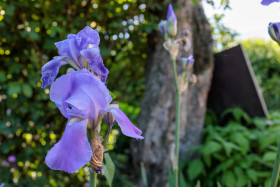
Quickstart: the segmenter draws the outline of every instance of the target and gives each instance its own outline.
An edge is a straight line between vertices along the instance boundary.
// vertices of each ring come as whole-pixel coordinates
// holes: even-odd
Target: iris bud
[[[268,32],[271,38],[278,43],[280,42],[280,38],[279,34],[280,28],[280,22],[272,23],[273,22],[269,23],[268,30]]]
[[[170,3],[168,7],[167,18],[168,29],[168,33],[171,37],[175,37],[177,34],[177,19],[172,6]]]
[[[164,37],[165,40],[167,40],[168,30],[167,31],[168,27],[168,24],[166,20],[162,20],[159,24],[158,26],[159,30]]]
[[[194,61],[195,61],[193,57],[193,55],[191,55],[187,58],[180,58],[180,63],[182,67],[182,69],[187,71],[190,70],[193,65]]]

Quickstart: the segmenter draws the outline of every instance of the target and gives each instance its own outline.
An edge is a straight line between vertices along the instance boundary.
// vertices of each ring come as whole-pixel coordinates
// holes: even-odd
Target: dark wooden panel
[[[228,50],[222,52],[215,55],[215,65],[212,84],[208,99],[208,108],[212,109],[218,116],[225,110],[232,107],[239,107],[249,114],[250,117],[265,117],[267,113],[266,105],[262,96],[261,91],[258,85],[250,62],[245,51],[240,44],[239,45]]]

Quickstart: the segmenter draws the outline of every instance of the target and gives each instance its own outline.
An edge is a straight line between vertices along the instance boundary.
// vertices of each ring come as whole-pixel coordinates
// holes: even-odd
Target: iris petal
[[[77,44],[76,39],[76,38],[71,35],[71,37],[68,36],[68,39],[66,39],[62,41],[55,43],[56,46],[58,50],[59,55],[62,56],[66,56],[74,60],[76,64],[79,68],[82,68],[81,65],[78,60],[80,56],[80,50],[81,50]]]
[[[82,70],[73,71],[69,73],[58,78],[52,85],[50,91],[50,99],[55,102],[57,106],[60,110],[63,115],[67,118],[76,117],[76,116],[85,118],[88,117],[92,118],[96,120],[100,111],[104,111],[112,100],[109,91],[101,80],[89,71],[85,69],[80,69]],[[69,103],[71,109],[71,105],[76,108],[73,110],[69,110]]]
[[[71,105],[71,109],[69,108],[68,108],[67,112],[70,116],[68,117],[80,117],[85,119],[90,117],[94,119],[95,117],[96,119],[95,112],[95,106],[90,97],[85,93],[81,90],[79,90],[75,89],[71,91],[71,96],[64,102],[67,102],[70,107]]]
[[[94,104],[95,111],[91,111],[95,113],[95,121],[100,111],[104,111],[112,100],[112,99],[106,86],[102,83],[100,79],[91,73],[87,70],[83,69],[78,72],[78,70],[75,74],[75,79],[74,77],[73,87],[78,90],[83,91],[90,99]]]
[[[94,71],[96,73],[101,76],[101,81],[105,83],[109,72],[107,68],[105,66],[103,62],[102,58],[100,54],[100,51],[98,47],[90,47],[92,48],[85,49],[81,51],[81,55],[88,60],[88,62],[90,69]]]
[[[270,4],[275,2],[279,2],[280,0],[262,0],[261,3],[261,4],[266,6],[270,5]]]
[[[81,47],[81,49],[85,49],[89,44],[93,44],[97,46],[99,45],[100,41],[99,35],[97,31],[93,29],[88,26],[87,26],[76,35],[82,38],[82,40],[80,45]]]
[[[68,114],[66,110],[67,106],[67,102],[66,104],[65,101],[69,96],[70,92],[72,89],[72,73],[68,73],[68,74],[63,75],[57,79],[56,80],[52,85],[50,89],[50,100],[56,103],[57,106],[61,112],[64,116],[64,117],[68,118]]]
[[[44,88],[52,84],[56,77],[59,71],[59,68],[62,66],[67,64],[68,63],[64,60],[68,57],[57,57],[52,60],[48,62],[42,67],[41,71],[42,77],[41,76],[42,82],[42,88]]]
[[[134,126],[128,118],[119,108],[115,107],[111,107],[107,112],[111,112],[113,115],[115,119],[120,127],[123,134],[130,137],[138,139],[143,139],[145,138],[141,136],[142,132],[141,130]]]
[[[72,122],[68,121],[63,135],[59,142],[55,144],[53,148],[51,148],[46,157],[45,160],[48,167],[54,170],[62,170],[69,173],[73,173],[78,170],[86,164],[88,163],[91,157],[92,153],[91,147],[87,137],[87,127],[88,119],[84,120],[80,120]]]

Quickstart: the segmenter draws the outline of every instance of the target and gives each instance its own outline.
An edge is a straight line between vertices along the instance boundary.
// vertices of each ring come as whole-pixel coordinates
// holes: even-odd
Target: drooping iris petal
[[[119,108],[115,107],[111,107],[110,109],[105,112],[111,112],[113,115],[115,119],[120,127],[123,134],[130,137],[138,139],[143,139],[145,138],[141,136],[142,132],[141,130],[134,126],[128,118]]]
[[[84,120],[79,120],[75,119],[74,120],[70,120],[67,124],[63,135],[59,142],[55,144],[53,148],[51,148],[46,157],[45,160],[48,167],[54,170],[62,170],[69,173],[73,173],[78,170],[82,167],[89,162],[90,158],[91,158],[92,152],[87,136],[87,127],[88,119]]]
[[[48,62],[42,67],[41,71],[42,77],[41,76],[42,82],[42,88],[44,88],[52,84],[56,77],[59,71],[59,68],[62,66],[67,64],[66,60],[65,62],[66,57],[57,57],[52,60]]]
[[[280,2],[280,0],[262,0],[261,3],[263,5],[267,6],[271,4],[272,3],[276,2]]]

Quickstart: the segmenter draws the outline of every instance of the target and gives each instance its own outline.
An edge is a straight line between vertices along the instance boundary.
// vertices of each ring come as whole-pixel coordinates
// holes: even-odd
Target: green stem
[[[276,159],[274,163],[273,171],[271,179],[270,187],[276,187],[278,182],[279,171],[280,167],[280,142],[279,140],[277,154]]]
[[[178,172],[179,168],[178,162],[179,164],[179,139],[180,133],[179,135],[180,129],[180,93],[177,76],[176,64],[176,60],[174,59],[172,59],[172,62],[173,78],[176,90],[176,119],[175,123],[176,127],[175,134],[175,162],[176,166],[174,167],[175,183],[175,187],[178,187],[179,185],[179,176]]]
[[[90,187],[96,187],[96,185],[97,175],[95,171],[90,171]]]
[[[96,187],[97,176],[96,172],[91,169],[90,170],[90,187]],[[95,129],[93,130],[91,130],[89,134],[90,140],[94,137],[95,137]]]

